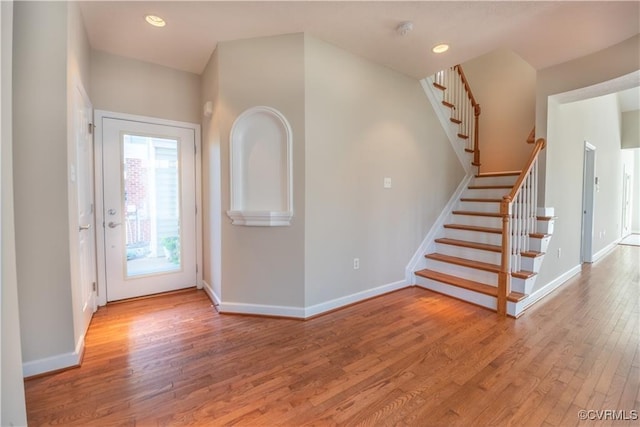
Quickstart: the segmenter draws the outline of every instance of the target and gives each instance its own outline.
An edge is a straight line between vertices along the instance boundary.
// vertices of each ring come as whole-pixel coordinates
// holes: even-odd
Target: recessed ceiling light
[[[151,25],[157,27],[163,27],[167,24],[166,23],[161,17],[154,15],[147,15],[145,18],[146,22],[147,22]]]
[[[432,48],[432,51],[435,53],[443,53],[449,50],[449,45],[447,44],[438,44]]]

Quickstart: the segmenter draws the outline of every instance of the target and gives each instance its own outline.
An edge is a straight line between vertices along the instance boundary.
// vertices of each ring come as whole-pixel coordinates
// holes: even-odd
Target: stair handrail
[[[458,137],[466,139],[465,151],[473,153],[472,165],[478,167],[478,174],[480,170],[479,120],[481,109],[472,92],[468,81],[461,65],[459,64],[440,71],[434,75],[434,86],[444,91],[443,94],[443,104],[451,109],[451,120],[459,125]]]
[[[474,113],[474,117],[473,147],[473,152],[474,158],[472,164],[478,168],[478,174],[480,171],[480,159],[479,136],[479,117],[481,113],[481,109],[474,96],[471,90],[471,88],[461,65],[459,64],[453,67],[458,73],[461,79],[465,89],[465,91],[471,103]]]
[[[520,258],[522,253],[528,251],[528,237],[530,233],[535,232],[535,227],[537,203],[537,180],[538,158],[540,153],[546,146],[546,141],[543,137],[536,140],[530,156],[525,167],[521,172],[510,193],[504,196],[501,202],[500,209],[502,220],[502,249],[500,269],[498,277],[498,288],[497,311],[499,315],[506,315],[507,303],[507,298],[511,291],[510,286],[511,273],[520,269]]]

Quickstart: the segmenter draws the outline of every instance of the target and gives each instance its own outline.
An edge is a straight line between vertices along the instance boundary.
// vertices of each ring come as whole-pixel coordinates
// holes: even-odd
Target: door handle
[[[117,223],[112,221],[108,223],[108,227],[112,228],[116,228],[117,226],[121,225],[121,223]]]
[[[91,224],[86,224],[88,225],[80,225],[79,227],[79,231],[88,230],[91,228]]]

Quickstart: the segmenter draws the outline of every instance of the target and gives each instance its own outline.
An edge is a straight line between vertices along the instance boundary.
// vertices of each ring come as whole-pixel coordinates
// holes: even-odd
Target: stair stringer
[[[465,145],[458,136],[459,126],[450,121],[451,113],[450,109],[442,105],[442,92],[433,85],[434,81],[433,77],[428,77],[420,80],[421,85],[435,112],[448,138],[451,145],[467,175],[471,174],[474,168],[471,163],[473,155],[464,151]]]
[[[415,283],[415,272],[426,267],[426,261],[424,255],[435,251],[435,239],[441,237],[444,228],[444,224],[450,219],[451,213],[457,206],[462,195],[475,176],[468,171],[467,175],[465,176],[451,196],[447,203],[443,208],[440,214],[429,230],[422,242],[415,252],[405,269],[405,279],[407,283]]]

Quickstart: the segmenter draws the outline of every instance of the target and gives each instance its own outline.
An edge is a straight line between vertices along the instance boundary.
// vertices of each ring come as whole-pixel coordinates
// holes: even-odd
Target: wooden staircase
[[[426,268],[415,272],[417,285],[492,309],[497,311],[498,278],[501,270],[502,238],[502,216],[500,212],[500,205],[504,197],[510,193],[520,172],[477,175],[460,197],[457,207],[451,211],[448,222],[443,226],[439,237],[435,239],[435,251],[425,254]],[[530,292],[540,267],[540,262],[535,261],[544,255],[550,236],[546,233],[530,233],[530,250],[522,253],[523,259],[520,270],[511,273],[511,290],[507,297],[508,304],[512,305],[525,299]],[[549,222],[554,218],[541,218],[540,222]]]
[[[538,216],[537,201],[537,157],[545,144],[544,140],[532,141],[535,145],[530,158],[522,171],[511,171],[480,174],[479,128],[478,124],[480,109],[472,94],[461,67],[457,66],[436,74],[431,81],[434,88],[443,95],[440,108],[450,115],[450,122],[457,127],[454,132],[468,156],[468,160],[478,171],[461,194],[424,257],[424,262],[415,273],[416,284],[425,288],[516,317],[524,310],[527,298],[531,293],[553,230],[554,217]],[[536,134],[534,129],[526,140],[530,143]]]

